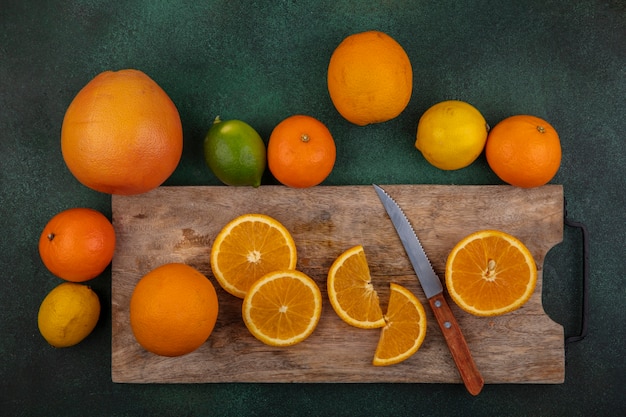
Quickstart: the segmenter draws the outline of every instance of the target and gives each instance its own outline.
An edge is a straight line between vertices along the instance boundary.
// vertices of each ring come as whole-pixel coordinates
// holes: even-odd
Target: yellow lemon
[[[38,315],[38,324],[40,332],[49,344],[57,348],[68,347],[78,344],[92,332],[99,318],[100,312],[100,302],[98,297],[92,289],[85,285],[76,283],[67,282],[61,284],[52,290],[44,299],[41,304]]]
[[[415,146],[429,163],[442,170],[454,170],[463,168],[475,161],[484,149],[489,129],[488,125],[481,113],[474,107],[468,103],[456,100],[448,100],[434,105],[425,112],[420,119],[418,125]]]

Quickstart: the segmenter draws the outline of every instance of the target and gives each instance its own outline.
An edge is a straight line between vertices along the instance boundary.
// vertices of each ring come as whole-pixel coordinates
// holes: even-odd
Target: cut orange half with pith
[[[305,274],[296,270],[283,270],[266,274],[253,284],[247,293],[243,301],[242,312],[245,325],[254,336],[265,344],[272,346],[290,346],[301,342],[311,335],[315,329],[321,316],[322,304],[322,298],[320,290],[315,281]]]
[[[229,293],[243,299],[251,285],[265,274],[278,270],[289,269],[295,269],[297,260],[296,246],[290,233],[278,220],[263,214],[245,214],[234,219],[225,226],[216,237],[211,250],[210,262],[213,273],[219,284]]]
[[[380,337],[372,363],[376,366],[386,366],[399,363],[407,359],[417,352],[425,338],[427,326],[427,319],[424,307],[416,296],[411,291],[398,284],[390,283],[390,296],[385,320],[386,324],[382,329]]]
[[[528,301],[533,293],[537,282],[537,268],[533,256],[525,245],[517,238],[504,232],[496,230],[483,230],[468,235],[456,244],[447,258],[445,275],[446,287],[453,301],[462,309],[471,314],[478,316],[496,316],[516,310]]]
[[[383,327],[385,323],[379,301],[379,297],[372,284],[370,272],[363,247],[359,245],[349,249],[343,253],[333,262],[328,273],[327,284],[328,297],[332,307],[341,319],[352,326],[365,329]]]

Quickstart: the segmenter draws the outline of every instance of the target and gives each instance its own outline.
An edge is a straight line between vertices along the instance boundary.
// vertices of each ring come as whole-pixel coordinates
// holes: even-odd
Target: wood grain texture
[[[426,339],[418,352],[406,361],[389,367],[375,367],[371,365],[380,330],[353,329],[337,317],[326,297],[326,275],[333,260],[343,251],[357,244],[364,246],[374,283],[385,311],[391,281],[406,286],[427,306],[426,300],[399,239],[373,188],[369,186],[320,186],[307,189],[293,189],[282,186],[262,186],[258,188],[217,186],[213,187],[190,186],[186,187],[161,187],[140,196],[112,196],[113,221],[118,239],[112,266],[112,380],[123,383],[286,382],[391,382],[462,383],[431,309],[426,307],[429,320]],[[390,185],[383,187],[400,205],[413,225],[437,273],[442,279],[447,255],[457,241],[473,231],[489,228],[500,229],[517,237],[528,246],[536,260],[539,274],[535,292],[527,304],[517,311],[496,318],[481,318],[468,315],[451,302],[450,306],[462,329],[475,361],[486,383],[562,383],[564,379],[564,339],[562,326],[554,322],[545,314],[541,301],[543,261],[548,250],[563,239],[563,189],[557,184],[528,190],[505,186]],[[298,249],[298,268],[317,281],[324,297],[322,318],[315,332],[304,342],[288,348],[267,347],[249,334],[241,318],[241,301],[222,290],[211,273],[209,258],[213,240],[222,227],[235,216],[252,212],[264,213],[277,219],[291,231]],[[129,325],[129,301],[135,285],[145,273],[166,262],[184,262],[202,271],[217,287],[220,309],[215,330],[206,343],[193,353],[177,358],[160,357],[146,352],[136,343]]]

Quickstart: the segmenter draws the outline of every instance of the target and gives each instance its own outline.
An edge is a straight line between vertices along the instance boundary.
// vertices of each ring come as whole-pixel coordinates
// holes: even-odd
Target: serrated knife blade
[[[425,294],[426,298],[430,298],[442,292],[443,288],[440,280],[436,274],[421,244],[410,223],[402,210],[397,204],[383,189],[374,184],[375,189],[401,240],[410,261],[416,273]]]
[[[410,222],[401,208],[391,196],[380,187],[374,184],[374,188],[379,197],[397,232],[404,248],[431,307],[463,381],[468,391],[473,395],[479,394],[484,385],[484,381],[472,357],[468,346],[459,326],[443,294],[443,287],[441,281],[434,270]]]

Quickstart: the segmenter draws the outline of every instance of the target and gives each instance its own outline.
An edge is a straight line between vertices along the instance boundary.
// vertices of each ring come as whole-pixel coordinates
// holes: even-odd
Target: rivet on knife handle
[[[461,377],[468,391],[473,395],[479,394],[484,385],[484,380],[477,367],[473,359],[466,341],[452,312],[442,293],[436,295],[428,300],[452,355]]]
[[[412,265],[426,297],[428,299],[462,379],[467,389],[471,394],[476,395],[481,391],[484,381],[471,355],[469,348],[458,324],[443,295],[443,285],[434,270],[411,224],[398,204],[381,187],[374,185],[375,190],[379,197],[397,233]]]

